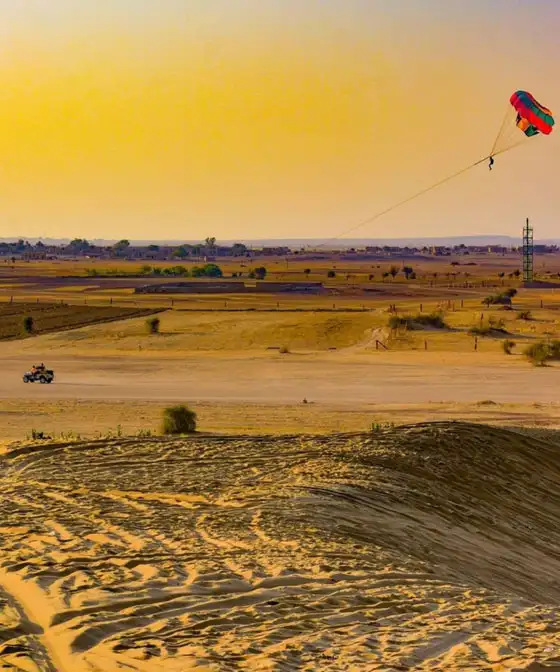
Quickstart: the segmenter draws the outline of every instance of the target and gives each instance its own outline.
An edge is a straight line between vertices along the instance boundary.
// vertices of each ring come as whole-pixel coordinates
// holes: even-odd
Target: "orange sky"
[[[559,25],[560,7],[546,0],[512,4],[497,0],[490,11],[474,0],[467,11],[451,0],[410,0],[391,13],[375,0],[326,0],[296,11],[296,3],[261,2],[208,0],[190,5],[170,0],[158,4],[162,12],[153,14],[156,3],[121,1],[119,12],[101,2],[99,15],[75,15],[66,1],[30,2],[25,17],[14,3],[2,33],[0,129],[1,162],[0,235],[100,238],[174,239],[332,236],[489,153],[512,90],[526,88],[553,110],[560,110],[557,67],[560,50],[550,24]],[[352,234],[361,237],[454,235],[476,233],[518,233],[526,215],[533,219],[537,237],[557,236],[559,151],[555,133],[497,158],[492,174],[483,166]]]

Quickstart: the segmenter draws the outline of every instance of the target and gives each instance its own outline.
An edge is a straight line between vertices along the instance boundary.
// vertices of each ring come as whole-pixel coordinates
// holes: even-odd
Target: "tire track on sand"
[[[46,665],[46,672],[76,672],[79,668],[70,649],[70,641],[73,637],[73,633],[55,632],[51,627],[52,616],[59,611],[52,607],[42,590],[18,576],[0,567],[0,587],[11,600],[17,605],[18,610],[27,623],[31,625],[35,631],[33,635],[39,641],[47,656]]]

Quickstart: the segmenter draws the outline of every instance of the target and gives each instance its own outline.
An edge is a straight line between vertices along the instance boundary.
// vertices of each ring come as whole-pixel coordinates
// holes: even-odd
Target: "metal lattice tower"
[[[534,262],[533,229],[529,222],[528,217],[526,220],[526,224],[523,230],[523,278],[524,282],[532,282],[534,278],[533,270]]]

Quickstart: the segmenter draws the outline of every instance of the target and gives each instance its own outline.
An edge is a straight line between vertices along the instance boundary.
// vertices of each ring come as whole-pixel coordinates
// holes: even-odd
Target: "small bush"
[[[550,358],[550,352],[547,343],[543,342],[532,344],[526,347],[523,353],[530,362],[535,366],[545,366]]]
[[[558,360],[560,360],[560,340],[553,340],[548,343],[551,359]]]
[[[267,269],[264,267],[258,267],[254,269],[253,273],[255,278],[259,280],[264,280],[267,274]]]
[[[336,276],[336,272],[333,270],[329,270],[327,274],[327,277],[330,278],[335,278]]]
[[[509,333],[505,327],[505,323],[503,319],[496,319],[493,315],[488,319],[488,324],[480,324],[469,329],[469,334],[473,336],[496,336],[502,334],[504,335]]]
[[[153,317],[147,320],[146,321],[146,327],[149,334],[158,334],[160,329],[160,319],[156,317]]]
[[[469,329],[469,334],[473,336],[487,336],[491,334],[492,333],[492,329],[488,326],[476,326]]]
[[[443,314],[439,313],[434,313],[430,314],[418,314],[414,317],[410,316],[405,317],[394,315],[390,315],[388,322],[389,329],[397,329],[405,326],[410,330],[418,330],[426,327],[430,327],[438,329],[444,329],[448,327],[444,319]]]
[[[502,318],[497,319],[491,315],[488,321],[490,329],[494,331],[502,332],[506,333],[505,322]]]
[[[162,433],[166,435],[172,435],[192,433],[196,432],[196,425],[197,417],[196,413],[184,405],[165,408],[163,414]]]
[[[515,346],[516,345],[514,341],[507,339],[503,341],[502,342],[502,346],[503,350],[506,355],[511,355],[512,351]]]
[[[532,319],[532,315],[530,311],[528,310],[524,310],[526,311],[521,311],[518,315],[518,319],[528,321]]]
[[[418,314],[413,318],[413,322],[419,325],[424,326],[430,326],[434,328],[441,329],[447,328],[447,324],[446,324],[442,313],[432,313],[430,314]]]
[[[483,299],[482,303],[488,307],[491,305],[511,305],[512,299],[516,294],[517,290],[513,289],[509,289],[504,292],[495,295],[491,295]]]
[[[550,361],[560,361],[560,340],[552,340],[550,341],[543,341],[530,345],[524,350],[524,354],[534,366],[545,366]]]
[[[403,317],[396,315],[391,315],[388,320],[388,327],[394,330],[404,326],[408,326],[408,318]]]
[[[23,328],[25,333],[29,334],[33,333],[34,329],[34,321],[32,316],[26,316],[23,320]]]

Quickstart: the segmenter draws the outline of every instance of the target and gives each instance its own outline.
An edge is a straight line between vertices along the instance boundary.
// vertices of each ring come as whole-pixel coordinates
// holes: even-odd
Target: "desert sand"
[[[348,670],[490,670],[499,671],[560,669],[560,538],[558,533],[560,464],[560,367],[533,368],[520,353],[522,346],[557,332],[556,303],[541,311],[536,303],[531,321],[504,312],[508,331],[520,346],[506,357],[499,338],[482,339],[476,352],[468,328],[478,319],[474,304],[448,314],[451,329],[408,333],[386,351],[374,348],[377,338],[384,339],[387,314],[383,305],[363,314],[163,312],[161,335],[147,335],[143,318],[1,343],[0,358],[0,669],[40,672],[111,672],[119,670]],[[189,403],[198,414],[200,433],[190,437],[156,437],[163,408],[171,402]],[[39,360],[56,370],[54,385],[22,384],[21,374]],[[33,429],[49,439],[31,442]]]
[[[560,668],[559,584],[560,440],[554,431],[544,436],[460,423],[440,423],[358,434],[269,437],[218,436],[107,440],[22,447],[1,456],[0,660],[4,669],[68,672],[130,670],[531,670]]]

